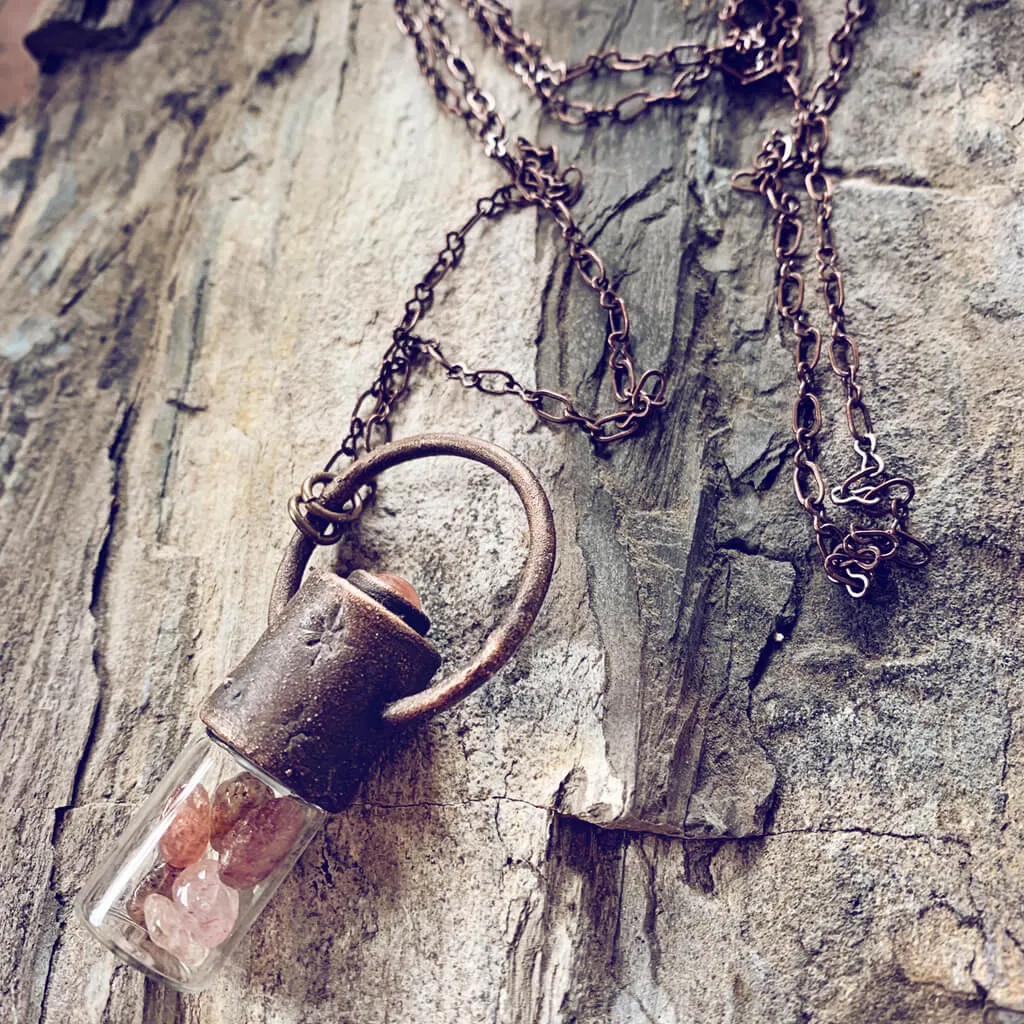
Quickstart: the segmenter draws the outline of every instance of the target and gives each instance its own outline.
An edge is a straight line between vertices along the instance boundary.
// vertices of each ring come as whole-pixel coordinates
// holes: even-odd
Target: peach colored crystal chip
[[[213,802],[210,843],[214,850],[223,852],[225,837],[244,815],[251,813],[264,804],[274,799],[274,793],[270,788],[249,772],[244,772],[221,783],[216,789]]]
[[[207,957],[208,950],[195,935],[193,925],[184,909],[172,900],[158,894],[151,894],[142,901],[146,928],[153,943],[173,956],[187,967],[196,967]]]
[[[194,936],[206,947],[213,948],[225,940],[232,931],[238,916],[239,898],[237,891],[226,886],[220,880],[217,862],[210,858],[203,858],[181,872],[173,886],[174,900],[187,912]]]
[[[160,852],[166,862],[175,867],[184,868],[198,860],[206,851],[210,836],[211,807],[208,793],[202,785],[197,785],[178,806],[175,817],[159,840]]]
[[[221,859],[221,880],[233,889],[249,889],[266,879],[290,852],[303,829],[306,818],[302,805],[291,798],[283,797],[263,805],[241,818],[224,838]]]
[[[126,910],[130,918],[141,926],[145,926],[143,903],[148,895],[157,894],[170,898],[173,892],[173,885],[178,873],[177,869],[165,863],[160,863],[152,868],[141,880],[137,885],[127,903]]]

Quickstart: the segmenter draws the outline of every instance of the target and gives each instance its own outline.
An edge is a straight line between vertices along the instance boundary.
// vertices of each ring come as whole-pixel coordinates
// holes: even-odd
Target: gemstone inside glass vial
[[[208,736],[187,746],[160,786],[136,814],[107,861],[97,867],[76,901],[76,911],[92,933],[122,959],[183,991],[201,991],[250,926],[327,816],[323,810],[302,800]]]

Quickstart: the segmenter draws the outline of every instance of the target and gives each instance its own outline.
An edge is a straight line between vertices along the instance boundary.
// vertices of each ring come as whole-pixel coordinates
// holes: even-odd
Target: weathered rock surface
[[[564,136],[490,60],[476,61],[517,132],[557,142],[587,177],[579,214],[629,302],[640,363],[670,369],[669,405],[654,430],[600,457],[581,436],[540,426],[523,405],[464,392],[423,366],[396,430],[453,429],[494,439],[530,462],[550,490],[561,539],[555,583],[537,626],[511,665],[476,696],[413,734],[309,850],[217,984],[201,997],[180,997],[115,964],[70,918],[70,903],[87,870],[181,749],[201,700],[262,632],[269,585],[289,532],[285,500],[334,447],[409,295],[445,236],[500,179],[458,123],[438,112],[386,4],[222,1],[74,4],[50,8],[80,31],[37,102],[0,134],[0,516],[2,855],[0,993],[13,1021],[545,1022],[1020,1024],[1024,1019],[1024,666],[1021,609],[1024,371],[1018,357],[1024,305],[1024,24],[1017,1],[960,5],[883,1],[863,32],[828,154],[837,183],[835,226],[868,398],[889,464],[919,482],[913,524],[937,549],[928,572],[891,576],[873,599],[856,604],[823,579],[787,477],[792,364],[772,311],[773,261],[763,205],[730,189],[729,177],[789,115],[770,87],[747,92],[714,80],[698,103],[622,128]],[[463,465],[417,464],[387,475],[375,505],[337,555],[343,564],[398,572],[415,583],[452,665],[471,654],[507,602],[523,555],[523,518],[510,489]],[[524,380],[596,394],[603,327],[593,300],[573,284],[550,226],[525,213],[476,236],[427,326],[466,364],[507,366]],[[659,1],[581,6],[528,1],[516,15],[555,52],[574,56],[603,43],[630,49],[716,31],[712,13]],[[809,9],[819,56],[840,5],[817,0]],[[833,393],[830,469],[847,464]]]
[[[128,49],[135,45],[144,33],[164,17],[177,0],[43,0],[24,41],[25,48],[52,71],[55,67],[55,61],[89,51]]]

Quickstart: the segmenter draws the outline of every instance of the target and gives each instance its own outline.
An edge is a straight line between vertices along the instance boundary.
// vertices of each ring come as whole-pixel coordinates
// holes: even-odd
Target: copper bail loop
[[[551,507],[540,482],[522,462],[500,447],[487,441],[451,434],[423,434],[382,445],[356,460],[325,486],[317,501],[329,508],[338,509],[384,470],[413,460],[437,456],[456,456],[478,462],[496,471],[513,485],[524,507],[529,530],[529,549],[512,604],[473,662],[424,690],[386,705],[382,715],[386,722],[398,725],[446,709],[479,687],[508,661],[530,629],[546,595],[554,565],[556,538]],[[272,624],[299,587],[315,543],[297,530],[279,566],[271,594],[269,618]]]

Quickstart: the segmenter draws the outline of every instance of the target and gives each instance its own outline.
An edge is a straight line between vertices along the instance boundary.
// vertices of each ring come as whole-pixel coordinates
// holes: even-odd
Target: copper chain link
[[[866,594],[883,562],[919,567],[928,561],[929,549],[906,529],[914,486],[907,478],[887,476],[857,376],[860,355],[846,325],[843,282],[831,229],[833,186],[822,165],[829,138],[829,116],[839,99],[841,78],[852,61],[854,33],[868,13],[864,0],[845,0],[845,18],[828,43],[829,71],[807,96],[802,92],[801,17],[798,0],[728,1],[718,15],[725,28],[716,46],[689,41],[631,56],[609,48],[570,66],[551,61],[538,41],[516,28],[510,10],[497,0],[456,0],[465,16],[540,102],[545,112],[569,127],[630,122],[656,106],[691,102],[715,70],[746,84],[777,75],[794,102],[791,133],[773,132],[764,142],[752,169],[734,175],[735,188],[764,196],[775,222],[776,309],[794,335],[798,391],[792,415],[796,446],[792,483],[799,503],[811,519],[827,576],[857,598]],[[306,535],[324,544],[336,539],[342,522],[359,514],[359,505],[337,513],[316,500],[335,463],[390,439],[393,406],[408,392],[412,367],[423,356],[437,363],[451,380],[486,394],[517,396],[547,423],[577,425],[598,445],[629,438],[664,403],[665,379],[660,370],[638,371],[632,356],[628,313],[598,254],[587,243],[570,210],[582,192],[582,176],[576,167],[560,168],[554,147],[542,148],[520,139],[510,146],[504,121],[491,96],[480,88],[473,67],[449,37],[442,0],[393,0],[399,27],[412,40],[418,66],[442,108],[463,120],[488,155],[503,167],[511,181],[477,203],[472,217],[448,236],[434,263],[414,289],[373,384],[357,400],[346,437],[321,474],[313,475],[290,505],[293,520]],[[436,288],[462,259],[468,234],[480,223],[532,205],[553,218],[579,277],[595,294],[607,317],[605,352],[616,407],[590,416],[577,409],[571,395],[525,385],[501,368],[472,369],[448,359],[438,343],[415,332],[433,304]],[[824,342],[805,309],[801,250],[804,228],[801,197],[786,190],[785,177],[798,177],[815,218],[817,272],[832,330],[827,350],[830,368],[846,389],[846,422],[861,465],[828,495],[835,505],[869,515],[873,525],[838,526],[825,511],[826,485],[815,451],[823,420],[814,377]],[[662,90],[633,89],[604,104],[589,103],[573,94],[579,83],[626,76],[665,79]]]
[[[794,335],[794,358],[798,389],[791,420],[797,448],[793,458],[793,486],[798,502],[811,519],[826,575],[856,598],[866,595],[884,561],[907,567],[921,567],[931,558],[928,547],[908,531],[909,506],[916,489],[907,477],[887,475],[858,378],[859,350],[846,325],[844,284],[832,231],[833,183],[822,167],[830,135],[829,116],[839,99],[841,78],[853,59],[853,35],[868,13],[864,0],[845,0],[845,19],[828,41],[829,70],[808,96],[802,92],[798,46],[801,19],[795,1],[778,5],[786,14],[780,21],[779,72],[793,100],[794,114],[791,133],[774,132],[766,138],[751,170],[733,176],[734,187],[764,196],[774,221],[774,251],[777,264],[775,301],[778,314]],[[805,282],[801,249],[804,227],[801,198],[785,188],[786,175],[799,179],[814,219],[817,273],[830,327],[827,354],[829,366],[845,390],[845,420],[860,466],[828,494],[833,505],[869,517],[867,524],[850,523],[844,531],[826,512],[826,480],[815,456],[823,419],[813,377],[822,353],[823,338],[804,307]]]

